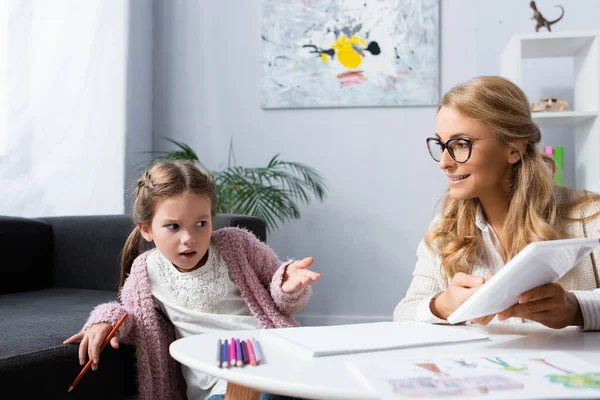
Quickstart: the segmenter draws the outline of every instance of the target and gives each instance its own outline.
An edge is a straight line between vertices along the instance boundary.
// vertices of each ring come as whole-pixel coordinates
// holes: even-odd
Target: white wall
[[[323,279],[314,285],[314,296],[300,318],[313,323],[378,319],[390,319],[394,306],[405,295],[416,259],[415,249],[434,212],[434,207],[447,185],[444,177],[427,153],[424,140],[435,132],[435,107],[284,110],[262,110],[259,103],[261,0],[223,0],[218,2],[174,0],[170,2],[155,1],[154,26],[154,93],[153,119],[155,148],[168,148],[160,136],[166,135],[190,144],[210,168],[217,168],[226,163],[229,140],[233,135],[238,164],[249,166],[265,165],[276,152],[284,159],[304,162],[318,169],[328,182],[330,191],[326,202],[303,208],[302,220],[288,224],[270,236],[269,242],[281,258],[315,255],[314,269],[323,273]],[[441,71],[443,91],[476,75],[499,73],[499,57],[504,45],[512,33],[533,31],[534,24],[527,1],[443,0],[441,17]],[[566,4],[566,16],[554,29],[600,29],[596,0],[581,0]],[[568,86],[569,66],[541,63],[542,70],[526,70],[548,88]],[[554,1],[538,0],[538,7],[551,18],[555,15]],[[572,141],[568,133],[565,141],[567,162],[572,150]],[[566,182],[572,181],[572,169],[566,171]],[[550,140],[563,142],[563,137],[553,136]]]
[[[7,126],[8,133],[6,154],[0,158],[0,214],[29,217],[63,215],[115,214],[123,212],[124,159],[126,120],[126,62],[128,26],[128,3],[119,1],[88,0],[84,2],[75,0],[10,0],[9,5],[8,91]]]
[[[130,215],[134,198],[135,183],[144,167],[146,166],[150,156],[147,152],[151,151],[153,144],[152,111],[153,63],[153,2],[146,0],[129,0],[129,10],[126,67],[126,127],[124,197],[126,214]]]
[[[6,111],[8,97],[6,88],[8,84],[7,54],[8,44],[8,2],[0,2],[0,157],[4,156],[6,152],[7,132],[6,125],[7,109]]]

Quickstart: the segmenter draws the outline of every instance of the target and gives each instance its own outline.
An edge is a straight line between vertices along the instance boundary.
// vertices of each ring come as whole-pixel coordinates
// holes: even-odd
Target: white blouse
[[[227,266],[217,250],[211,244],[207,263],[199,269],[189,272],[179,272],[173,264],[156,249],[150,252],[147,258],[148,274],[155,303],[174,325],[177,340],[187,336],[219,331],[254,329],[259,328],[259,323],[251,313],[239,290],[229,277]],[[182,365],[182,370],[187,386],[187,396],[189,400],[204,400],[215,394],[225,394],[227,382]]]
[[[394,312],[394,320],[412,320],[431,323],[447,324],[447,321],[437,317],[431,312],[430,305],[431,301],[447,289],[448,284],[441,275],[441,261],[439,255],[428,248],[422,239],[417,250],[418,259],[416,268],[413,272],[413,280],[404,298],[397,306]],[[600,330],[600,292],[598,280],[595,276],[598,266],[589,258],[582,261],[561,279],[568,282],[580,305],[584,320],[583,330]],[[492,227],[484,218],[482,209],[478,208],[476,216],[476,225],[482,234],[484,249],[482,257],[477,264],[473,266],[471,274],[486,278],[489,271],[494,275],[505,265],[500,253],[500,242]],[[598,224],[599,219],[593,219],[584,224],[577,222],[570,223],[566,229],[572,237],[583,237],[593,231],[593,237],[599,229]],[[521,323],[530,321],[520,318],[509,318],[501,323]],[[583,215],[590,215],[597,210],[594,208]],[[594,257],[600,258],[598,252],[594,251]],[[499,322],[496,316],[492,322]]]

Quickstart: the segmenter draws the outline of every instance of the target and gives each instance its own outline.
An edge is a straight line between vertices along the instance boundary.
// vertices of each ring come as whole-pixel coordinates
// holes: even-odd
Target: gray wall
[[[153,125],[155,130],[154,145],[156,149],[170,148],[161,137],[165,135],[190,144],[209,168],[219,168],[227,163],[229,141],[233,136],[238,164],[248,166],[265,165],[274,154],[280,153],[283,159],[304,162],[318,169],[329,183],[329,196],[323,204],[314,203],[302,209],[302,219],[286,225],[271,235],[269,242],[282,259],[315,255],[314,269],[324,274],[322,280],[314,285],[314,296],[300,318],[311,323],[347,322],[390,319],[394,306],[405,295],[416,259],[416,247],[446,186],[444,176],[425,151],[424,138],[435,132],[435,107],[284,110],[261,110],[259,98],[261,47],[261,2],[257,0],[187,1],[155,1],[154,18]],[[512,33],[531,32],[535,24],[530,18],[532,13],[526,0],[485,1],[471,0],[443,0],[441,18],[441,82],[443,91],[475,75],[499,73],[499,55]],[[569,95],[570,62],[555,63],[545,61],[527,67],[526,74],[533,80],[524,87],[536,98],[542,94],[536,88],[559,89]],[[554,26],[555,30],[600,29],[600,19],[594,0],[566,3],[566,18]],[[572,139],[568,132],[554,132],[548,135],[547,144],[565,144],[567,163],[572,155]],[[557,13],[553,1],[539,0],[538,7],[552,19]],[[566,168],[566,184],[573,182],[573,168]]]

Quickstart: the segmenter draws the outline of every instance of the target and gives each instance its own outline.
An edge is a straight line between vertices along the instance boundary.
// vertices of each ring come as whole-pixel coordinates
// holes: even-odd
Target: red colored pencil
[[[125,313],[118,322],[108,335],[100,348],[100,352],[102,351],[116,333],[125,320],[128,316],[128,313]],[[88,361],[81,371],[70,386],[68,392],[72,390],[83,376],[87,370],[91,367],[93,359],[89,359]]]
[[[249,362],[252,366],[256,366],[257,364],[252,346],[250,339],[248,339],[247,341],[246,339],[246,344],[248,355]]]

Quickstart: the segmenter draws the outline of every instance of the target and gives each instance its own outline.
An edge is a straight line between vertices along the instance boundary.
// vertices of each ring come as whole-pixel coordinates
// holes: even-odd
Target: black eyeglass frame
[[[446,143],[442,142],[439,138],[433,137],[429,137],[426,139],[426,143],[428,151],[433,160],[437,162],[441,162],[432,154],[431,148],[429,144],[432,141],[437,143],[441,148],[440,157],[444,150],[447,150],[450,155],[455,162],[460,163],[466,163],[470,158],[472,154],[472,143],[479,140],[495,138],[495,136],[491,137],[472,138],[466,137],[460,137],[449,139]],[[452,142],[461,141],[465,142],[468,146],[468,154],[467,158],[463,161],[458,161],[455,157],[454,152],[449,146]]]

